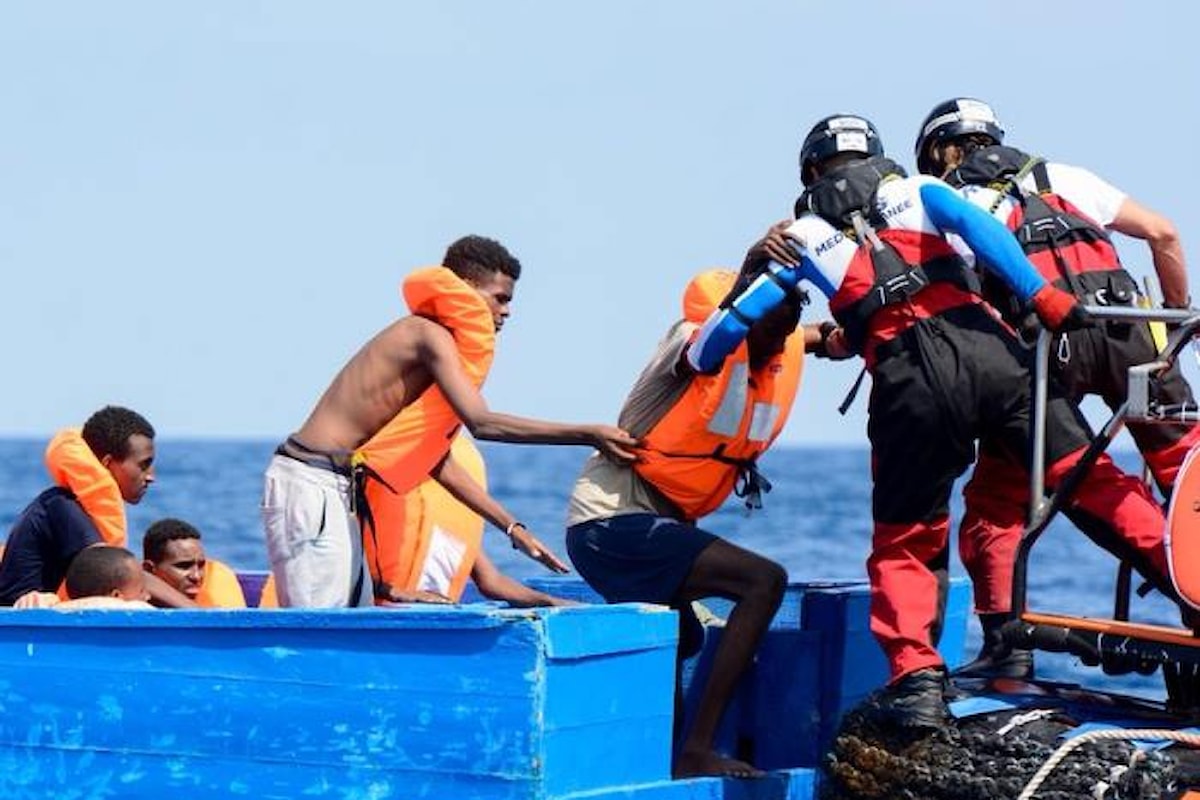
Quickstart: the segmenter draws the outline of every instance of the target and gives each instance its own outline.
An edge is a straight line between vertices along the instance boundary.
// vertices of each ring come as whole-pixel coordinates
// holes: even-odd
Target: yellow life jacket
[[[716,375],[695,375],[677,401],[643,438],[645,450],[633,469],[693,521],[717,509],[734,489],[739,478],[752,475],[757,457],[768,448],[784,427],[800,383],[804,359],[803,332],[799,329],[787,339],[784,351],[755,372],[750,372],[748,344],[743,341],[726,359]],[[693,278],[683,297],[684,319],[701,325],[731,289],[737,274],[726,270],[709,270]]]
[[[96,527],[105,543],[112,546],[125,547],[127,540],[127,526],[124,501],[114,477],[95,455],[85,441],[80,428],[67,428],[58,432],[49,443],[44,456],[46,466],[55,484],[72,492]]]
[[[423,554],[428,554],[432,527],[411,522],[425,518],[421,496],[415,489],[428,479],[430,471],[450,452],[462,422],[436,385],[426,390],[416,401],[402,410],[358,451],[356,458],[366,464],[369,477],[365,480],[364,549],[374,580],[402,590],[415,590],[422,570]],[[411,313],[435,320],[451,331],[465,372],[475,386],[482,386],[494,358],[495,328],[491,312],[480,293],[444,266],[413,271],[403,282],[402,293]],[[459,593],[478,551],[478,540],[462,554],[467,569],[461,580],[455,580]]]

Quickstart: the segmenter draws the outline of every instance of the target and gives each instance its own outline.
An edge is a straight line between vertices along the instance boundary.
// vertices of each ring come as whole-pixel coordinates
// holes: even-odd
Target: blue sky
[[[892,155],[910,166],[915,128],[934,102],[964,93],[992,101],[1016,145],[1092,169],[1176,221],[1195,260],[1200,228],[1190,153],[1200,122],[1197,13],[1189,4],[985,3],[640,2],[574,3],[14,2],[0,4],[0,257],[4,391],[0,393],[0,434],[43,436],[109,402],[135,407],[170,436],[277,437],[297,428],[338,368],[373,333],[404,312],[396,287],[407,270],[438,261],[447,243],[468,232],[499,238],[522,260],[526,269],[485,395],[497,410],[573,421],[610,421],[654,344],[678,312],[678,297],[690,275],[704,267],[733,264],[768,224],[788,214],[798,189],[796,153],[804,133],[821,115],[854,110],[875,120]],[[865,396],[845,419],[834,410],[858,368],[812,361],[785,442],[865,443]],[[1150,269],[1144,246],[1121,246],[1136,275]]]

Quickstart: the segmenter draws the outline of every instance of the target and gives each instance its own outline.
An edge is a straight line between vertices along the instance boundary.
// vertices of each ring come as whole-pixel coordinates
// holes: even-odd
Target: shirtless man
[[[299,430],[280,446],[266,472],[262,511],[269,557],[281,606],[324,608],[373,605],[372,583],[362,557],[362,544],[357,515],[351,455],[399,413],[435,389],[476,439],[526,443],[590,445],[623,464],[634,461],[636,440],[615,426],[562,424],[504,414],[490,410],[464,368],[457,339],[450,329],[435,319],[414,313],[393,323],[365,344],[340,371]],[[443,261],[446,270],[475,292],[488,307],[496,331],[501,329],[508,315],[521,265],[500,243],[471,235],[452,244]],[[443,452],[428,473],[464,504],[507,533],[516,549],[558,573],[567,571],[566,565],[500,506],[466,472]]]

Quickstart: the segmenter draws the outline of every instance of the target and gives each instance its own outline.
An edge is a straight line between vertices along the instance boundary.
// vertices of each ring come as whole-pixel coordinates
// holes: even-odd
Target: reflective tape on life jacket
[[[462,423],[436,384],[400,412],[356,452],[356,460],[360,465],[359,510],[368,562],[376,577],[409,573],[417,559],[418,543],[406,538],[403,519],[413,516],[408,506],[416,501],[408,497],[450,450]],[[451,330],[464,372],[476,387],[482,386],[493,361],[496,330],[491,312],[480,293],[445,267],[432,267],[415,271],[404,280],[402,293],[411,313],[433,319]],[[407,576],[404,581],[390,582],[395,588],[407,588]],[[381,572],[380,563],[388,564]]]
[[[757,493],[770,488],[756,469],[756,459],[780,433],[787,419],[800,382],[803,365],[803,333],[798,331],[787,338],[784,351],[754,373],[750,370],[748,345],[743,341],[725,360],[720,370],[712,375],[694,375],[678,400],[643,438],[643,458],[632,467],[692,521],[716,510],[735,489],[753,503]],[[684,293],[684,316],[690,322],[701,324],[733,287],[736,274],[726,270],[710,270],[695,277]]]
[[[44,456],[46,466],[54,483],[72,492],[96,527],[105,543],[112,546],[125,547],[127,540],[127,525],[124,500],[114,477],[96,456],[83,438],[80,428],[67,428],[56,433],[47,446]]]

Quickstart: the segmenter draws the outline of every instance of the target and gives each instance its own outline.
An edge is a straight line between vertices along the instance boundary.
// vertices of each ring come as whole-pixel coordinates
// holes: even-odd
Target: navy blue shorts
[[[566,542],[568,555],[581,577],[610,603],[629,602],[644,602],[678,606],[680,590],[698,554],[719,537],[693,526],[670,518],[645,513],[623,515],[581,523],[567,528]]]

